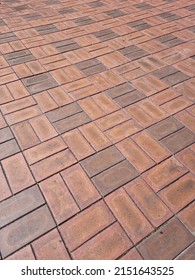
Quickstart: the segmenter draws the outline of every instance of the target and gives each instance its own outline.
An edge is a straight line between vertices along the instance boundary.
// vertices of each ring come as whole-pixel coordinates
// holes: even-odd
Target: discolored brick
[[[8,185],[5,177],[3,173],[3,171],[0,165],[0,201],[1,201],[9,197],[10,195],[11,197],[11,192]]]
[[[6,258],[6,260],[35,260],[35,258],[32,250],[30,245],[27,246],[23,248]]]

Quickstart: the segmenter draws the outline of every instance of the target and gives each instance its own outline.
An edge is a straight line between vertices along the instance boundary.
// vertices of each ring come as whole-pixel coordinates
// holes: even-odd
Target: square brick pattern
[[[194,216],[195,178],[195,100],[194,96],[195,80],[195,63],[194,32],[195,0],[187,1],[178,0],[146,1],[91,0],[83,1],[48,0],[42,1],[15,1],[10,0],[1,2],[0,25],[0,259],[13,260],[133,260],[166,259],[195,260],[194,236],[195,232]]]

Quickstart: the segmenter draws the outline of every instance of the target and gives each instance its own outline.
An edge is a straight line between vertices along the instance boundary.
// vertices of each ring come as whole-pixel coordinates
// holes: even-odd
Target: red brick
[[[110,145],[111,145],[111,143],[108,139],[94,123],[90,123],[86,125],[85,125],[80,128],[80,130],[93,147],[96,151],[102,150]]]
[[[183,110],[183,111],[175,115],[176,118],[187,127],[195,133],[195,117],[186,111]]]
[[[27,246],[21,249],[15,253],[10,256],[5,259],[7,260],[35,260],[35,258],[32,250],[30,245]]]
[[[58,224],[62,223],[63,222],[72,216],[76,214],[79,210],[79,209],[69,191],[67,187],[59,174],[57,174],[48,179],[47,179],[40,183],[40,186],[44,196],[48,204],[57,223]]]
[[[29,149],[24,152],[25,157],[26,157],[28,164],[31,165],[45,158],[54,154],[67,148],[66,144],[64,142],[60,137],[55,137],[57,138],[54,138]]]
[[[141,104],[141,106],[146,113],[147,113],[153,118],[157,120],[159,120],[163,119],[167,117],[167,113],[154,103],[150,101],[143,101]]]
[[[86,140],[83,136],[78,129],[74,129],[76,130],[73,130],[64,134],[63,137],[68,146],[78,160],[84,159],[84,158],[89,156],[95,152],[93,148],[91,146]]]
[[[195,179],[193,175],[192,174],[188,174],[178,180],[160,192],[160,196],[163,200],[174,213],[176,213],[188,204],[194,200],[195,194]]]
[[[141,128],[137,123],[132,120],[129,120],[117,126],[106,131],[106,135],[112,143],[116,143],[122,140],[127,137],[128,137],[141,130]]]
[[[92,97],[88,97],[88,98],[83,99],[77,103],[81,106],[81,107],[92,120],[98,119],[99,118],[105,115],[106,114],[104,110],[98,105]]]
[[[12,95],[11,94],[5,85],[1,86],[0,87],[0,105],[5,103],[8,102],[12,101],[13,99]]]
[[[70,259],[69,255],[57,230],[55,229],[41,237],[37,240],[32,243],[32,245],[35,255],[38,260],[68,260]]]
[[[63,178],[65,181],[72,194],[77,202],[80,208],[82,209],[90,205],[96,201],[100,198],[100,196],[98,192],[83,170],[80,166],[81,165],[77,164],[72,167],[67,169],[61,173]]]
[[[192,105],[192,102],[191,102],[185,98],[183,97],[179,97],[177,98],[172,100],[168,102],[161,106],[164,110],[170,114],[173,114],[178,112],[182,110],[191,105]]]
[[[12,66],[13,69],[19,78],[25,78],[32,75],[32,73],[29,69],[25,64],[22,64],[18,65]]]
[[[24,121],[24,122],[19,123],[12,126],[12,130],[19,144],[22,149],[26,149],[31,147],[40,143],[39,139],[38,138],[28,121]]]
[[[0,129],[7,126],[5,121],[0,111]]]
[[[29,93],[25,88],[21,81],[17,81],[15,82],[9,83],[7,86],[10,91],[15,99],[18,99],[29,95]]]
[[[45,141],[56,136],[57,134],[57,133],[50,122],[49,121],[46,117],[47,116],[42,115],[40,116],[39,116],[30,120],[30,122],[36,133],[41,141]]]
[[[46,112],[54,109],[58,107],[58,106],[47,92],[42,92],[40,93],[39,93],[35,95],[34,96],[35,99],[37,103],[42,111],[42,112]]]
[[[194,218],[195,212],[195,202],[192,202],[188,207],[181,211],[178,215],[178,217],[191,232],[194,236],[195,232],[195,222]]]
[[[59,172],[75,163],[76,161],[72,154],[69,150],[65,150],[58,153],[40,161],[36,163],[31,166],[31,169],[37,181],[40,181],[54,174]]]
[[[34,184],[35,182],[26,163],[22,154],[20,153],[6,159],[2,161],[2,165],[4,170],[13,193],[15,193],[28,187]]]
[[[9,197],[10,195],[11,197],[11,192],[8,185],[2,170],[1,165],[0,167],[0,201],[5,199]]]
[[[118,223],[116,223],[111,226],[99,234],[79,248],[72,253],[74,259],[81,260],[111,260],[116,259],[119,257],[132,246],[132,244]]]
[[[144,151],[140,149],[138,145],[135,144],[132,140],[128,138],[120,142],[116,145],[117,147],[121,152],[132,164],[140,173],[152,167],[155,163]]]
[[[12,113],[16,111],[24,109],[31,106],[36,105],[36,103],[32,97],[27,97],[14,101],[10,102],[1,106],[3,107],[1,108],[2,112],[4,115],[7,114]]]
[[[122,260],[141,260],[143,259],[137,250],[137,249],[134,248],[132,249],[121,258],[119,259]]]
[[[158,163],[163,160],[170,156],[170,153],[157,141],[152,138],[148,133],[144,131],[145,132],[140,132],[140,133],[133,136],[133,140],[147,153],[156,163]]]
[[[8,83],[10,83],[17,80],[17,76],[13,73],[10,74],[2,76],[0,76],[0,85],[4,85]]]
[[[149,260],[170,260],[174,258],[188,246],[192,243],[194,239],[193,237],[187,229],[183,226],[181,222],[175,218],[174,218],[156,232],[153,234],[139,245],[138,244],[138,249],[144,259]]]
[[[130,238],[134,243],[137,243],[153,231],[153,227],[151,225],[142,213],[127,194],[124,190],[121,189],[116,191],[107,197],[106,198],[106,202],[111,210]]]
[[[195,173],[195,152],[189,148],[188,148],[184,150],[183,150],[176,155],[176,158],[190,170],[194,173]]]
[[[46,72],[46,71],[38,61],[33,61],[26,63],[26,64],[31,71],[34,75],[39,74],[45,72]]]
[[[154,167],[153,168],[142,175],[143,177],[151,188],[156,192],[157,192],[180,177],[186,173],[187,173],[187,169],[173,157],[164,161],[158,165]]]
[[[118,111],[113,113],[112,113],[103,117],[99,119],[95,122],[98,127],[103,131],[104,131],[113,127],[128,120],[130,118],[126,112],[127,111],[121,110]]]
[[[0,230],[0,242],[2,257],[4,258],[11,254],[38,237],[55,227],[55,224],[51,215],[47,207],[44,206],[17,220]]]
[[[190,246],[184,251],[175,259],[179,260],[194,260],[195,258],[195,243],[194,243]]]
[[[75,217],[61,225],[60,227],[60,231],[65,242],[70,251],[73,251],[89,239],[91,238],[107,227],[115,221],[115,220],[108,208],[102,200],[101,201],[95,204],[88,208],[83,212],[82,212]]]
[[[144,110],[139,107],[139,105],[131,105],[125,108],[125,109],[130,116],[138,122],[141,126],[146,127],[147,127],[153,124],[155,121],[152,117],[147,114]]]
[[[119,109],[121,108],[114,102],[114,101],[104,94],[98,94],[93,97],[95,101],[104,111],[105,112],[108,114],[118,110]]]
[[[62,87],[57,87],[53,89],[51,89],[48,91],[49,93],[58,105],[61,106],[68,104],[72,102],[72,99],[65,90],[64,91]]]
[[[173,215],[171,212],[158,196],[151,189],[141,178],[137,179],[136,179],[129,183],[124,187],[127,192],[135,203],[141,210],[152,224],[154,227],[158,227],[171,217]]]
[[[179,96],[180,94],[176,91],[172,89],[168,88],[170,89],[167,89],[152,96],[151,99],[159,105],[161,105]]]

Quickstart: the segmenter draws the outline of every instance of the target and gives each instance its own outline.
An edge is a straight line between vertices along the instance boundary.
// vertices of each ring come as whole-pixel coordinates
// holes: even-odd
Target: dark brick
[[[12,223],[6,227],[0,230],[0,245],[1,251],[3,258],[14,252],[22,247],[50,230],[56,226],[51,215],[47,207],[44,206],[36,210],[16,221]]]
[[[143,10],[147,10],[153,8],[153,6],[147,3],[144,2],[139,4],[133,5],[137,8]]]
[[[167,137],[162,140],[161,141],[165,147],[167,147],[173,154],[176,153],[185,148],[191,144],[193,144],[195,140],[195,135],[189,129],[185,128],[182,129]]]
[[[125,107],[129,105],[139,101],[145,98],[146,96],[142,93],[137,90],[135,90],[131,92],[120,96],[114,99],[121,107]]]
[[[5,142],[1,144],[0,145],[0,160],[4,159],[5,158],[15,154],[20,151],[20,150],[16,141],[14,140],[16,139],[12,139],[12,140]]]
[[[82,112],[77,114],[76,114],[66,118],[58,121],[53,124],[56,129],[60,134],[71,130],[87,123],[91,121],[91,119],[85,114],[87,113]]]
[[[76,65],[79,69],[80,70],[86,75],[88,76],[91,75],[97,74],[106,70],[108,69],[101,63],[96,59],[89,59],[91,60],[87,60],[83,62],[77,63]]]
[[[178,72],[178,70],[172,66],[166,66],[162,68],[153,72],[154,75],[161,79],[165,78],[165,77],[169,76]]]
[[[18,39],[14,33],[12,32],[8,32],[10,33],[6,33],[0,34],[0,44],[5,43],[6,43],[18,40]]]
[[[128,23],[129,26],[139,31],[142,30],[152,27],[151,25],[146,22],[142,20],[137,20],[139,21],[136,21]]]
[[[105,29],[105,30],[95,32],[95,33],[92,34],[101,41],[104,41],[116,38],[117,37],[119,36],[116,34],[116,33],[109,29]]]
[[[126,47],[122,49],[119,50],[122,54],[128,58],[133,61],[134,60],[138,59],[147,55],[149,54],[145,51],[134,45],[131,46],[127,47]]]
[[[10,223],[24,215],[42,205],[46,203],[45,202],[39,189],[37,186],[33,186],[35,187],[30,188],[19,193],[15,195],[0,203],[0,214],[1,212],[0,219],[0,228]]]
[[[56,26],[52,24],[47,24],[49,25],[45,25],[39,26],[35,28],[36,30],[36,32],[37,30],[39,34],[42,35],[53,33],[59,31],[58,27],[57,29]]]
[[[12,133],[9,127],[6,127],[0,130],[0,144],[6,141],[10,140],[14,138]]]
[[[64,14],[76,12],[76,10],[75,9],[71,7],[66,7],[68,8],[63,8],[58,10],[58,11],[60,14]]]
[[[81,17],[74,20],[74,21],[77,25],[82,26],[94,23],[95,21],[89,17],[87,16],[83,16],[85,17]]]
[[[73,40],[71,39],[68,40],[60,41],[56,43],[52,44],[55,46],[53,47],[56,47],[59,52],[63,53],[75,50],[81,47]]]
[[[181,222],[180,222],[176,218],[168,222],[165,226],[161,228],[147,239],[142,242],[138,247],[139,252],[140,252],[144,259],[151,260],[169,260],[174,258],[182,251],[193,242],[194,238],[192,234],[187,230]]]
[[[31,53],[29,50],[20,50],[22,51],[18,51],[7,54],[4,56],[5,58],[9,64],[9,65],[13,66],[19,64],[24,63],[35,60],[35,58]]]
[[[104,5],[101,1],[96,1],[86,4],[92,8],[95,8],[100,7]]]
[[[82,110],[79,105],[75,102],[70,104],[69,104],[60,108],[54,110],[47,113],[46,114],[48,118],[52,123],[60,120],[64,118],[66,118],[75,114],[78,113],[82,112]]]
[[[117,86],[106,91],[106,94],[110,97],[114,99],[115,98],[127,93],[129,93],[135,90],[135,88],[129,83],[124,83],[124,84]]]
[[[159,140],[175,132],[183,127],[183,125],[178,121],[172,117],[170,117],[154,125],[147,129],[157,140]]]
[[[118,9],[113,9],[115,10],[112,10],[105,12],[106,14],[113,18],[119,17],[125,15],[125,13]]]
[[[189,247],[176,258],[178,260],[195,260],[195,243],[194,243]]]
[[[82,161],[81,163],[83,167],[89,176],[92,177],[103,171],[108,168],[118,163],[123,160],[124,160],[124,156],[113,146],[112,146]]]
[[[134,167],[126,160],[118,164],[101,173],[93,178],[93,181],[98,190],[103,194],[101,195],[106,195],[116,189],[125,184],[133,179],[137,176],[138,176],[138,173]]]
[[[179,71],[178,72],[164,78],[163,81],[167,83],[169,86],[173,86],[179,83],[181,83],[190,78],[190,77],[183,73]]]
[[[159,14],[158,16],[166,20],[167,21],[174,21],[180,18],[180,16],[169,12],[164,12],[166,13]]]

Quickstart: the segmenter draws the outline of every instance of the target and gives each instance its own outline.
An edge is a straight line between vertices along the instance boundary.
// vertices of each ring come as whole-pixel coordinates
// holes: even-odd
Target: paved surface
[[[194,142],[195,120],[195,78],[195,1],[179,0],[133,1],[105,0],[95,1],[91,0],[65,1],[61,0],[5,1],[0,0],[0,208],[0,258],[5,259],[173,259],[195,259],[194,235],[195,231],[195,146]]]

